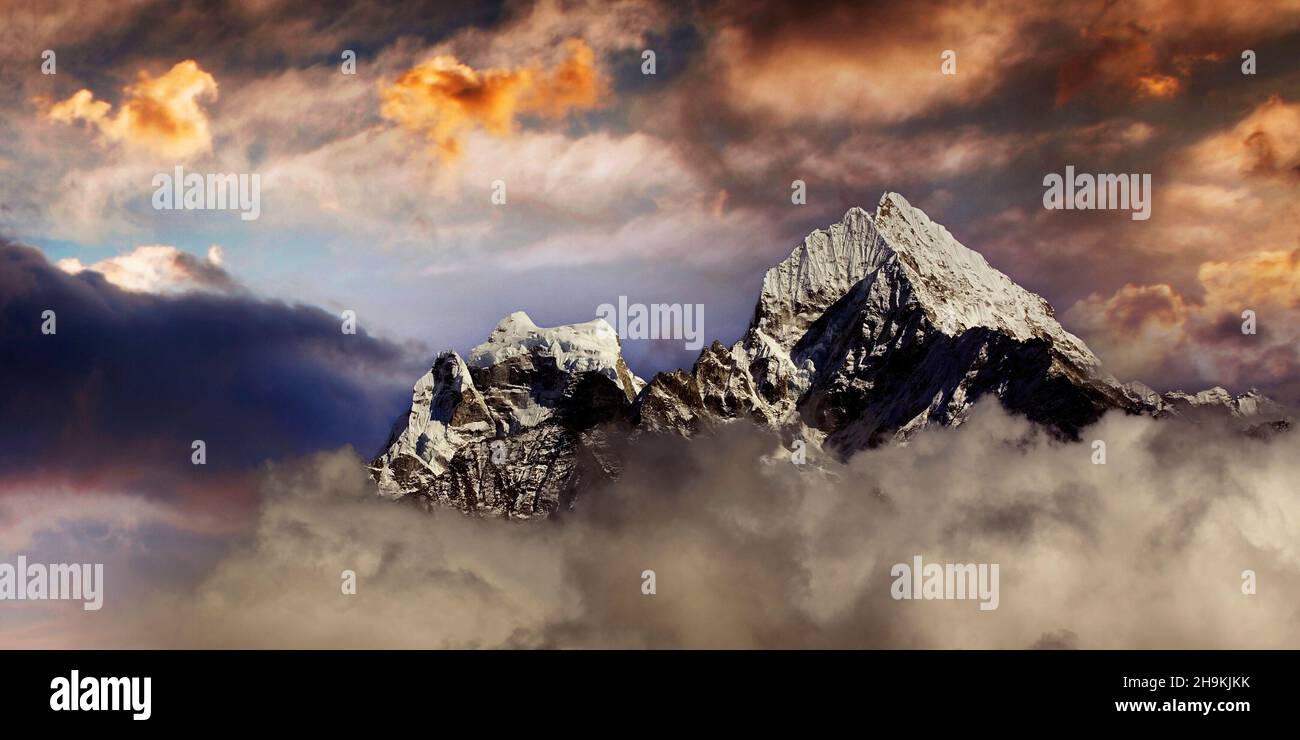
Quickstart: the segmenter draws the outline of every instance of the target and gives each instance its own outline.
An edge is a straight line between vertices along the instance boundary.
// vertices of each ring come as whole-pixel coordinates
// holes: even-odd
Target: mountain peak
[[[383,494],[396,498],[418,493],[422,499],[473,511],[524,518],[551,513],[569,500],[585,475],[607,475],[600,460],[576,454],[593,427],[630,416],[630,407],[645,382],[631,373],[623,360],[616,332],[604,319],[546,328],[537,326],[524,311],[514,311],[500,321],[485,342],[472,349],[468,363],[453,351],[442,352],[413,388],[410,410],[396,422],[385,446],[372,463],[371,471]]]
[[[647,433],[691,434],[741,418],[839,458],[884,442],[904,440],[926,426],[961,426],[978,400],[992,395],[1006,408],[1071,439],[1112,409],[1158,417],[1228,413],[1253,423],[1282,411],[1255,393],[1235,397],[1219,387],[1196,394],[1159,393],[1139,383],[1118,384],[1081,340],[1062,328],[1046,300],[1018,285],[897,193],[885,192],[874,213],[851,207],[839,222],[812,232],[764,276],[752,323],[744,337],[728,349],[715,342],[702,351],[691,370],[657,374],[647,386],[622,361],[618,333],[603,319],[543,329],[521,310],[508,315],[463,363],[454,353],[443,354],[414,390],[411,409],[371,468],[383,492],[509,516],[541,516],[566,506],[591,480],[616,477],[625,443]]]
[[[1023,341],[1037,338],[1051,341],[1060,353],[1080,368],[1099,368],[1101,362],[1081,340],[1061,327],[1050,304],[1040,296],[1027,290],[988,263],[984,256],[958,242],[945,227],[932,221],[924,212],[912,206],[900,194],[887,192],[882,197],[874,219],[877,228],[912,279],[914,290],[930,318],[941,331],[953,337],[976,326],[994,329]]]
[[[1099,368],[1100,362],[1081,340],[1060,326],[1048,301],[1024,288],[989,264],[981,254],[962,245],[945,229],[894,191],[882,194],[875,214],[852,206],[838,223],[812,232],[781,263],[766,272],[752,330],[787,351],[822,314],[859,282],[896,259],[922,309],[940,331],[952,337],[977,327],[994,329],[1022,341],[1038,338],[1054,343],[1062,356],[1080,368]]]
[[[854,207],[847,211],[841,221],[827,228],[813,231],[780,263],[767,271],[764,277],[753,329],[788,351],[809,326],[854,285],[880,266],[885,256],[870,214],[862,208]]]
[[[561,369],[569,373],[597,371],[618,382],[621,359],[621,344],[616,331],[604,320],[599,318],[587,322],[546,328],[537,326],[525,312],[516,310],[501,320],[486,341],[472,349],[469,358],[469,366],[475,368],[486,368],[500,364],[512,358],[527,355],[552,357]]]

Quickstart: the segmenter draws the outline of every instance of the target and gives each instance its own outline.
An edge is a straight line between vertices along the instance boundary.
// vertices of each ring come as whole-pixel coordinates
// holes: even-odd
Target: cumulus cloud
[[[1278,179],[1292,184],[1300,182],[1300,103],[1287,101],[1274,94],[1228,131],[1212,135],[1192,148],[1185,155],[1187,166],[1206,175],[1228,177],[1252,176]]]
[[[1162,243],[1170,264],[1192,262],[1190,281],[1130,283],[1110,293],[1095,292],[1072,305],[1064,315],[1116,374],[1159,378],[1163,383],[1256,385],[1292,395],[1295,375],[1300,372],[1300,283],[1300,213],[1294,196],[1300,164],[1300,106],[1273,95],[1226,129],[1210,133],[1175,154],[1166,185],[1158,191],[1156,209],[1171,214],[1157,224],[1152,239]],[[1257,334],[1242,334],[1246,310],[1256,312]]]
[[[220,293],[236,292],[240,287],[222,267],[223,251],[219,245],[210,246],[205,260],[169,245],[141,245],[128,253],[104,259],[87,266],[76,258],[61,259],[56,265],[69,274],[75,274],[88,270],[101,274],[110,283],[126,291],[150,293],[173,293],[191,291],[206,291]]]
[[[1062,443],[992,404],[981,404],[965,427],[925,431],[908,444],[863,452],[844,465],[826,461],[824,472],[790,465],[768,436],[743,423],[695,440],[642,440],[620,483],[579,498],[577,511],[559,520],[528,523],[480,520],[378,500],[356,454],[343,449],[268,468],[263,476],[261,513],[251,534],[197,584],[147,606],[120,606],[115,618],[145,636],[142,644],[279,647],[616,647],[1161,648],[1295,648],[1293,594],[1300,585],[1300,552],[1288,523],[1300,515],[1295,434],[1256,440],[1214,425],[1108,415],[1084,435],[1108,442],[1108,464],[1092,465],[1089,443]],[[999,607],[982,612],[974,601],[898,601],[890,597],[891,566],[919,554],[928,562],[1000,564]],[[656,571],[656,595],[641,593],[642,571]],[[1241,593],[1244,570],[1257,573],[1258,594]],[[341,593],[343,570],[356,572],[356,596]]]
[[[1127,286],[1109,296],[1094,294],[1069,308],[1065,319],[1081,329],[1112,372],[1129,377],[1144,375],[1185,381],[1208,380],[1231,385],[1252,384],[1284,385],[1300,368],[1300,249],[1289,251],[1258,252],[1238,259],[1208,261],[1199,266],[1198,279],[1202,295],[1199,300],[1188,298],[1167,284]],[[1254,312],[1254,333],[1243,333],[1247,311]]]
[[[481,128],[497,136],[506,136],[514,132],[519,115],[532,114],[551,119],[562,118],[571,112],[591,109],[598,105],[607,87],[596,68],[594,52],[581,38],[566,41],[567,57],[550,70],[535,65],[506,69],[491,68],[475,70],[449,55],[439,55],[408,70],[381,89],[382,115],[408,129],[426,134],[446,160],[455,159],[461,152],[461,133],[469,129]]]
[[[166,74],[156,78],[142,69],[136,82],[124,88],[116,114],[111,114],[112,105],[96,98],[90,89],[82,89],[66,100],[51,105],[45,113],[51,121],[66,123],[82,120],[94,125],[106,141],[137,145],[166,155],[184,158],[212,150],[207,112],[200,106],[200,101],[216,99],[218,90],[216,80],[192,59],[176,63]]]

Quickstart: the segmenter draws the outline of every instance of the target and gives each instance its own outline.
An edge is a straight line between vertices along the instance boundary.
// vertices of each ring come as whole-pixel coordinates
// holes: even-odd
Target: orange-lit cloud
[[[1250,175],[1281,179],[1293,182],[1300,178],[1300,103],[1289,103],[1277,96],[1273,96],[1230,130],[1206,139],[1191,150],[1188,163],[1193,170],[1229,178]]]
[[[1128,284],[1109,296],[1094,294],[1078,302],[1065,313],[1066,322],[1086,337],[1091,348],[1101,356],[1109,369],[1125,380],[1151,380],[1147,373],[1162,364],[1162,358],[1185,353],[1188,338],[1186,332],[1188,320],[1193,309],[1175,289],[1168,285],[1140,285]]]
[[[410,130],[424,133],[433,141],[444,158],[450,160],[459,156],[462,146],[461,135],[467,130],[481,128],[497,136],[507,136],[513,132],[519,115],[533,114],[552,119],[562,118],[571,112],[591,109],[599,105],[607,87],[595,66],[594,51],[580,39],[571,39],[566,43],[567,57],[550,70],[534,65],[510,69],[474,69],[450,55],[440,55],[418,65],[399,76],[392,84],[381,86],[381,115]]]
[[[134,144],[169,156],[186,157],[212,149],[208,117],[198,101],[216,98],[218,89],[215,79],[191,59],[176,64],[163,76],[155,78],[142,70],[136,82],[124,88],[122,101],[115,115],[111,115],[112,105],[96,98],[91,90],[83,89],[63,101],[50,106],[46,113],[50,120],[66,123],[83,120],[95,126],[107,141]]]
[[[1241,259],[1226,261],[1210,261],[1202,264],[1198,272],[1198,280],[1205,286],[1208,304],[1221,306],[1227,312],[1237,311],[1238,307],[1265,306],[1290,311],[1300,311],[1300,249],[1292,251],[1261,252]],[[1300,334],[1300,324],[1293,324],[1294,331]]]
[[[1203,382],[1276,384],[1300,372],[1300,207],[1295,196],[1300,177],[1300,105],[1273,95],[1234,124],[1207,135],[1174,155],[1156,198],[1155,211],[1176,214],[1142,237],[1150,245],[1135,269],[1148,275],[1145,284],[1131,284],[1082,299],[1066,312],[1066,320],[1120,377],[1198,379]],[[1242,334],[1243,311],[1255,311],[1258,334]],[[1114,237],[1119,242],[1136,237],[1128,232]]]
[[[1193,57],[1184,55],[1168,74],[1163,68],[1159,52],[1140,28],[1126,25],[1120,28],[1100,31],[1085,28],[1081,32],[1081,49],[1059,68],[1055,103],[1062,106],[1086,90],[1096,90],[1108,96],[1138,99],[1159,99],[1175,97],[1183,88],[1182,77],[1190,76]]]
[[[1266,3],[1224,2],[1220,0],[1133,0],[1124,3],[1078,4],[1070,8],[1052,7],[1053,14],[1076,29],[1076,39],[1059,69],[1055,104],[1062,105],[1081,95],[1092,94],[1095,100],[1119,101],[1174,98],[1183,92],[1193,75],[1215,65],[1238,65],[1240,51],[1300,27],[1300,1],[1284,0]]]
[[[1135,88],[1140,96],[1156,98],[1167,98],[1178,94],[1182,87],[1180,80],[1176,77],[1163,74],[1153,73],[1139,76],[1134,83]]]
[[[1086,335],[1105,362],[1121,377],[1135,378],[1156,370],[1178,374],[1204,374],[1225,383],[1283,379],[1300,368],[1300,249],[1289,251],[1260,252],[1235,259],[1208,261],[1200,265],[1196,276],[1204,298],[1195,302],[1168,285],[1127,285],[1108,297],[1095,294],[1074,305],[1065,316]],[[1255,312],[1256,334],[1242,333],[1245,311]],[[1189,367],[1173,367],[1170,363],[1182,363]]]
[[[1229,63],[1244,46],[1300,26],[1300,6],[1293,0],[1272,4],[1215,2],[1211,0],[1138,0],[1124,3],[1045,4],[1031,0],[914,0],[908,3],[865,4],[849,0],[809,3],[798,0],[772,0],[762,3],[723,0],[709,13],[717,30],[709,42],[709,72],[720,83],[722,99],[748,115],[761,114],[776,122],[889,123],[984,100],[1023,74],[1021,63],[1057,65],[1056,105],[1062,105],[1087,92],[1107,101],[1170,99],[1184,92],[1190,78],[1212,64]],[[941,74],[941,54],[948,49],[956,53],[956,74]]]
[[[721,29],[711,43],[710,60],[727,100],[747,115],[763,114],[784,123],[819,122],[890,122],[906,119],[945,106],[970,103],[991,93],[1000,82],[1000,70],[1020,60],[1026,51],[1017,41],[1018,23],[978,2],[936,3],[868,8],[849,3],[831,4],[777,3],[756,11],[746,3],[732,3],[722,12]],[[956,74],[942,74],[945,50],[955,51]],[[996,23],[987,23],[989,16],[1000,16]]]

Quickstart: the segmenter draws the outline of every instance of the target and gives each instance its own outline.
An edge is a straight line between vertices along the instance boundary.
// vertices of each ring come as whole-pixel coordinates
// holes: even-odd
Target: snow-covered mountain
[[[524,312],[515,312],[501,321],[487,341],[472,350],[468,363],[455,352],[443,352],[415,385],[410,412],[396,423],[383,452],[371,465],[382,492],[396,498],[412,496],[420,501],[519,517],[547,514],[567,504],[587,475],[610,476],[616,472],[614,459],[603,454],[605,438],[611,431],[625,437],[634,401],[646,383],[631,373],[621,355],[619,337],[604,320],[553,328],[538,328]]]
[[[1122,384],[1106,372],[1086,344],[1059,325],[1049,304],[995,269],[898,194],[885,193],[874,214],[853,207],[837,225],[811,233],[786,259],[766,273],[750,328],[730,349],[716,342],[704,349],[691,370],[658,374],[646,384],[626,367],[615,330],[602,320],[549,329],[537,327],[520,311],[506,318],[466,362],[454,352],[443,353],[415,386],[410,414],[400,420],[371,470],[385,495],[511,517],[544,515],[569,506],[586,480],[617,475],[620,458],[641,435],[659,433],[690,435],[740,418],[842,457],[871,446],[905,438],[928,425],[959,426],[977,399],[992,394],[1007,408],[1070,438],[1110,409],[1155,416],[1219,413],[1275,419],[1281,411],[1255,391],[1235,398],[1219,387],[1193,395],[1177,392],[1160,394],[1139,383]]]

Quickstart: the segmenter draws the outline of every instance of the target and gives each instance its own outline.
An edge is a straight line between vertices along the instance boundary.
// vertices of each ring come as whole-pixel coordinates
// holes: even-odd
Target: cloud
[[[966,105],[991,93],[1000,83],[999,68],[1015,64],[1027,49],[1017,45],[1020,18],[1008,13],[1007,3],[989,5],[975,2],[890,4],[773,2],[756,11],[747,3],[725,3],[710,15],[718,30],[708,50],[710,64],[720,80],[726,101],[751,115],[769,116],[783,123],[869,123],[896,122],[944,107]],[[957,52],[957,75],[941,74],[941,55],[946,49]],[[1000,16],[995,24],[987,21],[992,14]]]
[[[1058,137],[1066,152],[1073,156],[1086,158],[1099,157],[1112,158],[1139,149],[1152,141],[1161,131],[1155,126],[1146,122],[1119,118],[1104,120],[1097,123],[1066,130],[1060,133]]]
[[[115,115],[110,115],[112,105],[96,98],[89,89],[82,89],[69,98],[48,108],[46,115],[52,121],[67,123],[83,120],[93,125],[107,141],[136,145],[170,156],[184,158],[212,150],[208,117],[198,101],[216,99],[218,90],[216,80],[191,59],[176,63],[164,76],[154,78],[145,70],[140,71],[137,81],[123,89],[123,100]]]
[[[209,248],[206,261],[168,245],[142,245],[127,253],[96,262],[87,267],[77,258],[60,259],[56,266],[70,274],[75,274],[88,270],[102,274],[109,283],[130,292],[158,293],[172,293],[190,291],[206,291],[220,293],[236,292],[239,286],[222,267],[223,252],[220,246],[214,245]]]
[[[196,54],[230,71],[317,62],[323,55],[337,61],[341,49],[351,46],[365,57],[365,50],[390,42],[395,34],[428,33],[434,36],[463,24],[491,20],[490,12],[474,3],[449,4],[443,0],[412,0],[384,7],[360,0],[333,2],[325,10],[316,0],[261,0],[254,2],[207,0],[177,6],[156,0],[123,0],[108,7],[99,0],[69,0],[56,6],[25,6],[11,2],[5,3],[7,38],[13,42],[0,49],[0,58],[17,65],[38,57],[43,48],[57,50],[61,75],[65,59],[104,59],[107,51],[114,60],[177,59]]]
[[[56,6],[26,6],[16,3],[5,3],[6,43],[0,49],[0,58],[7,63],[18,64],[40,56],[42,49],[51,48],[61,50],[93,40],[97,36],[118,31],[120,27],[135,19],[152,4],[154,0],[125,0],[109,8],[97,0],[71,0]]]
[[[898,187],[917,184],[936,179],[949,179],[984,170],[1003,168],[1015,157],[1041,143],[1043,136],[1008,133],[991,133],[974,126],[961,126],[940,132],[913,135],[906,138],[860,133],[848,137],[832,152],[826,155],[813,154],[803,164],[821,177],[841,180],[846,185],[866,175],[874,181],[896,183]]]
[[[317,308],[258,299],[246,293],[183,292],[179,294],[126,291],[95,269],[68,275],[32,248],[0,241],[0,388],[0,418],[17,421],[0,427],[0,492],[22,480],[32,485],[90,487],[108,493],[127,492],[167,500],[212,496],[213,503],[248,495],[242,479],[261,461],[349,442],[365,447],[383,439],[421,363],[403,347],[371,335],[361,325],[356,334],[343,334],[340,317]],[[173,257],[164,248],[126,256],[105,273],[119,279],[155,281],[140,274],[154,256]],[[207,466],[191,465],[191,442],[206,442]],[[221,269],[209,261],[203,269],[210,283]],[[47,311],[53,312],[53,333],[46,333]]]
[[[1129,3],[1110,3],[1101,8],[1080,5],[1068,11],[1067,26],[1074,36],[1064,42],[1065,57],[1058,66],[1055,103],[1060,106],[1081,98],[1093,105],[1110,105],[1117,101],[1133,104],[1171,99],[1182,95],[1198,76],[1219,65],[1240,65],[1240,52],[1247,48],[1257,48],[1271,38],[1293,31],[1300,25],[1300,5],[1290,0],[1270,6],[1220,3],[1209,0],[1179,2],[1168,0],[1145,0]]]
[[[1066,60],[1058,70],[1058,81],[1055,102],[1059,107],[1085,91],[1101,89],[1113,95],[1117,92],[1130,99],[1153,98],[1167,98],[1177,95],[1184,87],[1179,77],[1159,72],[1157,50],[1149,39],[1149,32],[1137,25],[1127,25],[1099,32],[1095,29],[1083,29],[1084,45],[1073,57]]]
[[[746,2],[721,2],[700,14],[711,31],[707,70],[718,81],[719,101],[743,112],[747,118],[761,117],[783,125],[883,125],[980,105],[995,98],[1013,84],[1020,88],[1017,104],[1042,89],[1035,78],[1041,70],[1050,72],[1056,107],[1083,98],[1089,105],[1172,100],[1186,90],[1193,79],[1211,66],[1300,26],[1296,3],[1268,7],[1210,2],[1174,3],[1166,1],[1049,6],[1026,1],[873,3],[853,2],[804,3],[775,1],[756,7]],[[956,52],[956,75],[941,75],[940,56],[946,49]]]
[[[261,475],[262,506],[253,530],[198,582],[137,604],[107,604],[101,618],[116,620],[126,644],[177,647],[977,648],[1295,648],[1293,594],[1300,585],[1300,550],[1287,523],[1300,515],[1300,499],[1293,493],[1300,441],[1293,433],[1255,440],[1221,427],[1116,415],[1106,417],[1084,435],[1108,442],[1108,464],[1093,466],[1091,443],[1064,443],[984,402],[960,429],[927,429],[907,444],[863,452],[844,465],[824,460],[825,472],[790,465],[774,439],[744,423],[692,440],[643,438],[618,484],[580,496],[576,511],[560,520],[526,523],[476,519],[379,500],[355,453],[345,449],[272,465]],[[999,609],[981,612],[973,601],[896,601],[890,597],[891,566],[919,555],[931,562],[1000,564]],[[1247,596],[1240,590],[1245,569],[1257,573],[1259,593]],[[641,573],[655,570],[657,594],[641,594]],[[356,573],[357,595],[341,593],[343,570]]]
[[[1076,303],[1065,313],[1064,320],[1087,336],[1090,348],[1099,354],[1109,371],[1125,379],[1139,379],[1152,376],[1152,368],[1160,365],[1166,357],[1181,355],[1187,351],[1185,328],[1193,307],[1189,307],[1185,299],[1169,285],[1140,286],[1129,284],[1109,296],[1094,294]],[[1186,377],[1187,369],[1181,374]]]
[[[1163,383],[1212,379],[1219,384],[1284,385],[1300,373],[1300,248],[1289,252],[1260,252],[1236,259],[1208,261],[1201,265],[1196,276],[1203,296],[1198,301],[1187,297],[1168,285],[1128,285],[1109,296],[1094,294],[1070,307],[1064,318],[1080,329],[1111,371],[1126,377],[1143,376],[1161,378]],[[1246,310],[1255,312],[1256,334],[1242,333]]]
[[[451,160],[459,156],[462,147],[461,134],[468,129],[481,128],[497,136],[508,136],[514,132],[519,116],[532,114],[551,119],[562,118],[572,112],[592,109],[600,103],[606,87],[595,67],[594,51],[579,38],[566,41],[567,57],[549,71],[536,65],[516,68],[475,70],[449,55],[439,55],[404,72],[393,82],[381,87],[382,115],[407,129],[425,134],[434,142],[444,159]]]
[[[1096,291],[1072,305],[1064,316],[1114,372],[1122,376],[1158,378],[1163,384],[1259,386],[1289,397],[1295,395],[1300,369],[1300,214],[1295,198],[1300,170],[1300,105],[1272,95],[1234,124],[1208,134],[1171,155],[1172,166],[1156,192],[1155,212],[1163,214],[1148,238],[1160,251],[1151,256],[1163,270],[1187,264],[1190,280],[1131,283],[1109,293]],[[1245,310],[1256,312],[1258,334],[1242,334]]]
[[[684,9],[679,4],[642,0],[534,0],[528,3],[508,3],[495,24],[468,25],[429,50],[435,54],[450,54],[475,67],[512,67],[521,59],[548,59],[564,53],[566,40],[580,38],[600,57],[607,58],[620,52],[634,51],[638,65],[641,50],[647,48],[648,38],[653,34],[663,34],[672,22],[684,22]]]
[[[164,524],[174,527],[191,527],[191,521],[178,516],[174,510],[141,497],[128,495],[111,495],[63,490],[56,487],[43,487],[23,492],[8,491],[0,499],[0,552],[23,552],[39,546],[42,539],[65,537],[78,531],[78,526],[89,523],[100,528],[105,538],[119,536],[130,539],[134,531],[157,524]]]
[[[1185,155],[1188,168],[1207,175],[1229,178],[1246,177],[1273,178],[1289,184],[1300,184],[1300,103],[1289,102],[1274,94],[1238,123],[1230,130],[1210,136],[1193,147]]]
[[[1033,95],[1039,87],[1032,77],[1044,68],[1054,73],[1054,102],[1058,107],[1083,96],[1090,102],[1169,100],[1185,90],[1193,76],[1241,49],[1296,28],[1300,21],[1296,8],[1229,7],[1213,2],[1179,3],[1160,1],[1055,7],[1019,0],[983,2],[920,2],[906,4],[849,2],[809,3],[772,1],[755,8],[751,2],[721,2],[700,14],[711,32],[706,70],[717,79],[720,100],[752,117],[762,117],[786,125],[889,124],[985,103],[1014,82]],[[941,54],[948,49],[956,53],[956,74],[941,74]]]

